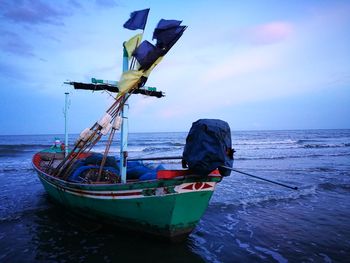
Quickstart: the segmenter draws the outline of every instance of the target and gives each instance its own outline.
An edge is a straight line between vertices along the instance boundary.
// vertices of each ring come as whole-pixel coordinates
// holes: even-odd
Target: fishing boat
[[[144,86],[149,74],[185,31],[186,26],[181,25],[182,21],[161,19],[152,36],[158,41],[155,45],[147,41],[140,42],[147,19],[149,9],[132,12],[130,18],[123,26],[134,31],[141,28],[142,32],[123,44],[123,72],[119,81],[106,81],[93,78],[91,83],[69,82],[75,89],[98,90],[106,90],[116,93],[115,100],[102,117],[89,128],[83,130],[70,150],[66,139],[65,147],[55,146],[37,153],[33,157],[32,163],[44,188],[53,200],[72,211],[88,217],[124,228],[144,232],[174,240],[182,240],[191,233],[207,208],[215,187],[230,171],[222,167],[232,167],[233,157],[230,129],[226,122],[219,120],[199,120],[194,123],[187,137],[182,157],[129,158],[127,149],[128,139],[128,98],[132,95],[139,94],[161,98],[165,95],[155,88]],[[163,164],[145,163],[147,160],[156,161],[168,159],[182,159],[182,166],[178,169],[167,169]],[[120,129],[120,155],[116,157],[109,154],[113,138]],[[104,135],[108,138],[103,153],[94,152],[94,147]]]

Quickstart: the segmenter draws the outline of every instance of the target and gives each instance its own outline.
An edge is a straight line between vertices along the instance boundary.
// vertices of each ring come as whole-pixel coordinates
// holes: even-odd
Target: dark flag
[[[140,29],[144,30],[147,21],[149,10],[150,10],[149,8],[147,9],[131,12],[129,20],[124,23],[123,27],[132,30]]]
[[[162,31],[179,26],[182,22],[183,21],[173,20],[169,20],[161,19],[158,24],[154,31],[153,35],[153,39],[156,39],[157,37]]]
[[[177,41],[182,35],[184,31],[187,27],[185,26],[181,26],[182,21],[174,20],[169,20],[161,19],[158,24],[154,31],[153,35],[153,39],[157,39],[156,47],[157,47],[163,50],[164,54],[168,52],[170,49]]]
[[[165,53],[169,51],[171,48],[177,41],[182,35],[184,31],[186,28],[186,26],[179,26],[175,28],[170,28],[159,33],[157,40],[156,46],[166,51]]]
[[[146,70],[151,67],[154,62],[162,55],[162,51],[158,48],[146,40],[141,43],[133,53],[133,55],[137,60],[141,66],[139,70]]]

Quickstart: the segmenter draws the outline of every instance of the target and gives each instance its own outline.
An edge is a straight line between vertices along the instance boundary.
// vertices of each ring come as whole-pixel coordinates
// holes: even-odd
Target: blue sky
[[[66,80],[87,82],[93,77],[117,81],[121,75],[122,43],[137,33],[122,27],[132,11],[151,8],[144,38],[150,41],[154,28],[161,18],[182,20],[188,27],[183,36],[151,74],[147,84],[165,92],[167,97],[161,99],[151,98],[135,95],[130,101],[130,132],[177,131],[188,131],[192,122],[200,118],[218,118],[227,121],[233,130],[304,129],[350,128],[350,1],[141,1],[117,1],[107,0],[85,1],[71,0],[61,1],[25,0],[9,1],[0,1],[0,73],[1,91],[0,134],[30,134],[63,133],[64,92],[70,92],[69,131],[77,133],[95,122],[112,102],[112,98],[106,93],[73,90],[71,86],[63,85]]]

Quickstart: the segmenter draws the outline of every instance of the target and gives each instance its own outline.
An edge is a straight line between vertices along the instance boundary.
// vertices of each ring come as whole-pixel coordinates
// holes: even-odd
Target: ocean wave
[[[148,142],[129,142],[129,146],[173,146],[177,147],[181,146],[184,147],[185,145],[185,143],[177,142],[163,142],[155,141],[152,141]]]
[[[151,152],[166,151],[172,151],[180,149],[179,147],[147,147],[145,148],[141,151],[146,152]]]
[[[0,149],[0,156],[4,157],[5,156],[10,156],[18,154],[25,152],[24,150],[16,149]]]
[[[131,152],[148,152],[146,153],[152,152],[156,152],[161,151],[161,152],[181,150],[183,149],[183,145],[179,143],[174,143],[172,144],[168,143],[164,144],[160,143],[156,144],[130,144],[129,142],[128,147],[128,151]],[[103,145],[98,145],[93,148],[93,151],[103,153],[105,150],[105,146]],[[111,147],[110,153],[118,153],[119,151],[119,146],[115,147]]]
[[[17,171],[26,172],[33,171],[33,168],[32,167],[28,167],[28,166],[23,167],[17,166],[19,167],[10,167],[0,168],[0,173],[19,172]]]
[[[291,144],[285,143],[268,144],[270,143],[252,144],[245,144],[235,143],[237,144],[233,144],[234,148],[238,148],[238,146],[241,146],[250,150],[280,150],[301,149],[312,149],[333,148],[345,148],[350,147],[350,143],[344,143],[324,144],[320,143],[310,144],[312,143],[306,144],[295,143]]]
[[[291,150],[303,148],[303,147],[300,146],[295,144],[296,145],[276,145],[270,146],[266,145],[262,146],[258,146],[246,148],[244,149],[253,150]],[[236,148],[235,146],[234,144],[234,148]]]
[[[302,144],[306,143],[319,142],[319,140],[311,139],[300,139],[295,142],[298,144]]]
[[[175,159],[173,160],[155,160],[143,161],[146,162],[150,162],[164,165],[169,164],[175,164],[180,165],[182,163],[181,160]],[[174,168],[176,167],[173,168],[175,169],[180,169],[183,167],[181,166],[179,167]],[[167,166],[166,168],[168,168]],[[169,169],[171,169],[170,167]]]
[[[0,156],[9,156],[23,153],[24,152],[35,152],[35,151],[47,148],[48,148],[52,145],[42,144],[1,144],[0,147]]]
[[[234,145],[273,145],[290,144],[295,144],[299,142],[294,140],[288,139],[285,140],[280,140],[262,141],[255,141],[239,142],[239,141],[234,143]]]
[[[316,167],[314,168],[310,168],[309,171],[312,172],[341,172],[344,170],[334,169],[336,168],[324,167]],[[308,171],[306,168],[305,171]]]
[[[253,197],[245,199],[240,200],[240,204],[245,206],[250,205],[256,205],[271,202],[278,202],[282,201],[282,202],[294,200],[307,196],[316,194],[316,188],[317,187],[313,186],[312,187],[301,189],[297,191],[291,191],[289,194],[285,195],[277,194],[272,194],[261,197]]]
[[[279,156],[272,156],[254,157],[235,157],[235,160],[280,160],[291,159],[310,158],[329,157],[333,157],[350,156],[350,153],[337,153],[333,154],[317,154],[301,155],[297,155]]]
[[[325,182],[327,183],[322,183],[318,185],[319,188],[325,190],[332,190],[339,189],[347,191],[350,191],[350,184],[342,183],[335,183]]]
[[[346,147],[350,147],[350,143],[343,143],[339,144],[309,144],[303,145],[303,148],[337,148]]]
[[[226,209],[230,208],[236,209],[240,206],[249,206],[262,205],[266,203],[273,202],[286,202],[297,199],[302,198],[306,196],[315,195],[317,187],[314,185],[311,186],[299,187],[298,190],[291,190],[285,194],[283,193],[267,193],[263,195],[256,196],[256,192],[251,194],[247,193],[247,196],[240,198],[235,201],[230,200],[221,202],[219,201],[214,202],[212,204]]]
[[[0,149],[8,149],[15,148],[19,149],[42,148],[53,146],[49,144],[0,144]]]

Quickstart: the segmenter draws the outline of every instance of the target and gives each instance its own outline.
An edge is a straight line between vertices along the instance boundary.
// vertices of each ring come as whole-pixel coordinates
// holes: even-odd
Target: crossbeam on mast
[[[64,82],[64,84],[74,85],[74,89],[79,89],[97,91],[106,90],[112,92],[118,93],[119,92],[118,83],[117,81],[105,81],[105,83],[102,83],[103,80],[98,80],[94,79],[96,80],[92,83],[70,82]],[[145,86],[144,87],[133,90],[133,94],[139,94],[147,96],[155,97],[160,98],[165,96],[164,92],[160,91],[157,91],[155,87],[151,87]]]
[[[114,80],[105,80],[93,78],[91,78],[91,83],[96,84],[103,84],[112,86],[117,87],[119,86],[119,82]],[[157,91],[156,87],[144,86],[141,88],[149,91]]]

